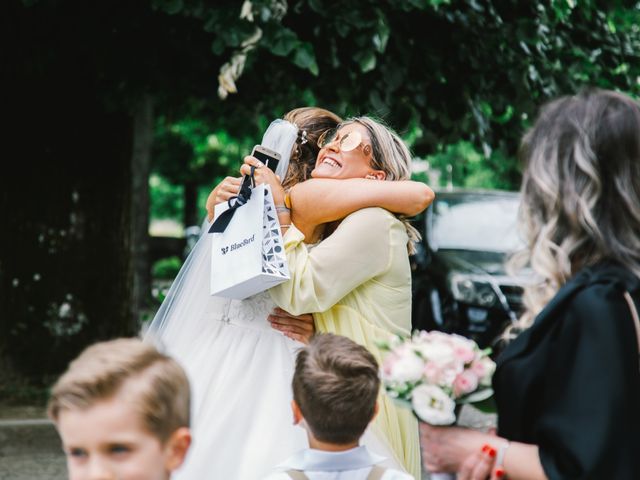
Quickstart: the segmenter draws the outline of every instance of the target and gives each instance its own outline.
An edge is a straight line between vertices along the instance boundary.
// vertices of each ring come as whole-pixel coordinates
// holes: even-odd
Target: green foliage
[[[170,183],[164,177],[157,174],[152,174],[149,181],[151,213],[150,214],[151,219],[162,219],[166,218],[177,219],[181,218],[184,200],[183,197],[183,187]]]
[[[487,157],[474,146],[468,140],[440,147],[435,153],[426,157],[430,168],[438,169],[441,173],[439,186],[446,186],[450,180],[452,186],[474,188],[492,188],[510,190],[517,188],[516,180],[519,174],[512,159],[506,157],[505,153],[501,150],[491,151]]]
[[[455,144],[464,139],[483,152],[497,152],[471,163],[463,170],[473,177],[467,183],[513,186],[518,182],[515,154],[520,136],[529,125],[541,103],[557,95],[574,92],[587,85],[619,89],[634,95],[638,92],[640,32],[638,28],[639,11],[635,7],[611,2],[561,0],[537,1],[512,0],[504,2],[391,0],[386,2],[345,0],[337,8],[334,0],[300,0],[288,3],[285,15],[257,15],[265,9],[282,9],[284,2],[253,1],[253,20],[243,20],[264,32],[256,48],[248,52],[247,67],[237,83],[241,95],[248,90],[271,87],[257,84],[254,77],[263,78],[270,67],[287,75],[271,72],[265,76],[283,78],[299,88],[290,88],[291,98],[310,88],[319,104],[337,109],[340,114],[372,113],[383,117],[402,132],[418,125],[424,134],[412,146],[418,155],[438,154],[443,145]],[[478,168],[496,165],[505,160],[509,165],[481,173]],[[245,40],[256,31],[248,28]],[[283,92],[289,88],[276,84]]]
[[[640,28],[640,10],[633,3],[596,0],[493,1],[461,0],[389,0],[383,3],[370,0],[258,0],[239,2],[228,0],[151,0],[150,4],[136,3],[123,7],[71,7],[60,1],[23,1],[24,8],[58,20],[54,28],[60,31],[72,30],[64,22],[70,12],[85,17],[86,30],[82,32],[88,48],[99,53],[94,81],[104,94],[104,103],[114,108],[131,107],[143,93],[152,93],[159,117],[153,170],[176,184],[193,184],[202,189],[235,170],[241,159],[259,138],[268,121],[299,105],[312,104],[332,109],[342,115],[369,113],[380,116],[402,133],[418,130],[422,134],[412,139],[413,152],[423,157],[441,152],[443,146],[468,141],[486,157],[479,165],[502,159],[510,165],[485,173],[499,183],[512,186],[518,183],[515,155],[519,140],[544,100],[591,85],[621,90],[637,97],[640,93]],[[234,78],[238,92],[223,100],[217,97],[216,74],[238,54],[244,55]],[[207,139],[210,134],[223,137],[223,150],[210,149]],[[145,42],[140,41],[139,31],[144,31]]]
[[[14,378],[0,384],[0,409],[4,409],[13,406],[45,406],[49,397],[50,387],[45,384],[23,378]],[[52,385],[55,379],[49,379],[49,381]]]
[[[152,269],[152,277],[155,279],[174,279],[181,267],[183,262],[180,258],[176,256],[164,258],[158,260],[153,264]]]

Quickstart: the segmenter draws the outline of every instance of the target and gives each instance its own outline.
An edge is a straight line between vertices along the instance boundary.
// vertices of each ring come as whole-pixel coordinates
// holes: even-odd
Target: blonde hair
[[[291,110],[282,118],[298,126],[298,137],[294,145],[287,173],[282,183],[285,191],[294,185],[308,179],[311,172],[315,167],[315,163],[319,152],[318,139],[325,131],[336,127],[342,120],[339,116],[328,110],[316,107],[302,107]]]
[[[510,272],[528,265],[543,279],[540,283],[525,288],[524,296],[525,312],[515,329],[529,327],[534,318],[564,284],[580,270],[604,260],[614,260],[640,277],[640,105],[625,94],[599,89],[588,89],[575,96],[564,96],[545,105],[531,130],[523,138],[520,153],[525,165],[521,191],[520,223],[526,242],[526,249],[509,261]],[[510,328],[506,336],[513,336],[514,330]]]
[[[136,338],[122,338],[94,344],[88,347],[71,363],[66,371],[53,386],[47,409],[48,415],[56,423],[62,410],[86,410],[101,401],[113,398],[126,386],[135,385],[134,407],[138,410],[147,430],[164,443],[179,427],[188,427],[190,423],[190,395],[188,379],[183,369],[175,360],[160,352],[153,346]]]
[[[300,350],[297,356],[292,385],[294,398],[306,422],[316,439],[334,444],[342,445],[358,440],[362,435],[374,416],[376,401],[380,386],[378,363],[367,349],[346,337],[329,333],[314,335],[308,345]]]
[[[352,117],[338,126],[340,127],[354,123],[361,125],[367,130],[372,144],[372,151],[371,168],[385,172],[387,181],[409,180],[411,176],[411,165],[412,157],[408,148],[399,135],[381,121],[367,116]],[[421,234],[412,226],[407,218],[403,216],[397,216],[404,225],[409,239],[407,246],[409,254],[415,253],[415,243],[421,240]]]

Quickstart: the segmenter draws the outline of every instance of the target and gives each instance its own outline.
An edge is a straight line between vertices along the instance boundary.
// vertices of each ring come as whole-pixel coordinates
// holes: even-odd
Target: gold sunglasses
[[[352,131],[347,133],[341,137],[338,136],[339,130],[338,128],[333,128],[325,131],[319,138],[317,144],[320,149],[324,148],[337,141],[339,149],[343,152],[347,152],[352,151],[362,145],[363,145],[363,153],[368,156],[371,152],[371,146],[363,143],[362,135],[357,131]]]

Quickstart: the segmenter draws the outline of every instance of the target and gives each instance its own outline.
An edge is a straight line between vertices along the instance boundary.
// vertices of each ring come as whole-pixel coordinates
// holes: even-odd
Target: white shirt
[[[340,452],[328,452],[309,448],[298,452],[275,468],[279,471],[268,476],[263,480],[292,480],[286,472],[291,469],[300,470],[311,480],[365,480],[374,464],[382,463],[385,458],[369,452],[365,446],[360,446],[352,449]],[[382,480],[415,480],[412,475],[388,468],[383,475]]]

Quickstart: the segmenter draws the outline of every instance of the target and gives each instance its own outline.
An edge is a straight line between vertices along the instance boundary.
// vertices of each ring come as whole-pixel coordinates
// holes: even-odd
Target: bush
[[[177,256],[173,256],[165,258],[157,260],[154,264],[152,268],[152,277],[155,279],[173,279],[178,273],[182,265],[182,260]]]

